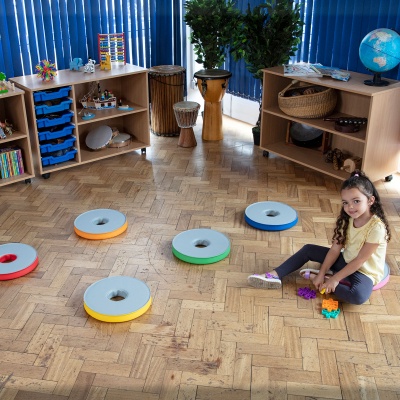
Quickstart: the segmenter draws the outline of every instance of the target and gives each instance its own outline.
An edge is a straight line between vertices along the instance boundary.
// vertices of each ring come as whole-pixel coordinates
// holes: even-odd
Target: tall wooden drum
[[[176,121],[173,105],[178,102],[183,101],[184,93],[185,74],[186,70],[184,67],[172,65],[153,66],[149,70],[150,103],[151,105],[151,130],[153,134],[160,136],[179,136],[180,129]]]
[[[228,81],[232,74],[232,73],[226,70],[212,69],[206,69],[198,71],[193,76],[197,79],[197,85],[202,96],[205,101],[202,134],[203,140],[217,141],[223,139],[222,124],[222,112],[221,103],[222,99],[225,94],[228,85]]]

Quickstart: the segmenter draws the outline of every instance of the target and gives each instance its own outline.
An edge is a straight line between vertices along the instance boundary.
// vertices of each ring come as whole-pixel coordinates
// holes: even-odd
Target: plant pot
[[[254,145],[259,146],[260,144],[260,127],[256,126],[252,128],[253,136]]]

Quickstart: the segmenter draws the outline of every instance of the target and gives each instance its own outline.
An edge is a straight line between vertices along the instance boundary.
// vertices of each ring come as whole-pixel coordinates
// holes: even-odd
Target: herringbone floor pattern
[[[152,145],[144,156],[137,152],[53,173],[47,181],[38,176],[30,185],[16,184],[0,188],[0,243],[21,242],[37,248],[40,261],[36,270],[23,278],[0,282],[0,400],[7,400],[162,400],[331,399],[400,400],[400,176],[395,174],[393,182],[377,182],[392,227],[393,239],[389,246],[387,260],[392,271],[388,286],[373,293],[369,302],[360,306],[340,304],[342,312],[337,319],[325,319],[321,313],[322,295],[310,301],[297,296],[297,288],[310,285],[295,275],[285,278],[282,290],[262,290],[248,287],[246,279],[249,274],[272,269],[307,242],[329,245],[335,219],[340,207],[339,181],[272,155],[266,159],[259,148],[252,145],[251,126],[225,118],[225,139],[220,142],[201,142],[201,122],[196,128],[198,147],[187,149],[177,147],[177,138],[152,137]],[[92,282],[113,275],[129,275],[144,281],[152,289],[153,305],[146,314],[130,322],[113,324],[100,322],[88,316],[83,308],[83,293]],[[171,241],[179,232],[194,228],[211,228],[227,234],[231,241],[231,252],[228,258],[215,264],[195,266],[176,259],[171,253]],[[110,240],[90,241],[77,237],[73,231],[74,220],[79,214],[97,208],[110,208],[126,213],[129,226],[124,234]],[[280,232],[264,232],[252,228],[244,222],[244,210],[250,203],[267,200],[285,202],[298,210],[299,222],[294,228]]]

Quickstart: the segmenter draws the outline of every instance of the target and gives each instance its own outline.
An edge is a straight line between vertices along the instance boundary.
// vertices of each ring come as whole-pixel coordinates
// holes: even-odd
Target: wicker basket
[[[337,101],[337,94],[334,89],[316,85],[305,85],[301,86],[297,85],[298,81],[291,81],[293,82],[278,94],[278,104],[280,109],[286,114],[294,117],[303,118],[321,118],[330,115],[334,111]],[[287,95],[295,91],[297,95],[288,96]],[[312,94],[306,94],[310,92]]]

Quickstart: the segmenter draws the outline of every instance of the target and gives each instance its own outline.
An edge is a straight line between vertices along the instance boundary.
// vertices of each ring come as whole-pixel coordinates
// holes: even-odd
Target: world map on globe
[[[383,28],[379,29],[376,29],[367,34],[362,41],[359,48],[359,55],[360,59],[366,68],[374,72],[380,73],[388,71],[396,67],[400,62],[400,35],[395,31],[390,29]]]

